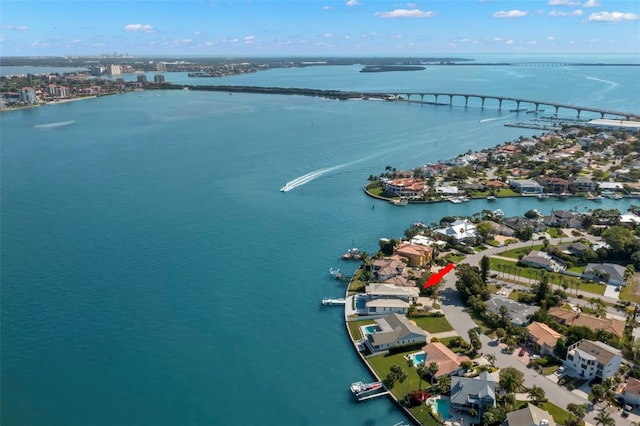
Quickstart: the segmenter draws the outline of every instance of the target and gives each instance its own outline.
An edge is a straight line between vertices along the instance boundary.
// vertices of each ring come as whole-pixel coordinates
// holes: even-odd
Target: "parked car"
[[[560,366],[553,374],[557,376],[559,376],[563,375],[565,371],[565,367],[564,366]]]
[[[525,353],[525,349],[523,348],[521,348],[519,352],[518,356],[523,356]]]
[[[535,360],[540,358],[540,355],[536,354],[534,354],[530,356],[531,361],[532,360]]]

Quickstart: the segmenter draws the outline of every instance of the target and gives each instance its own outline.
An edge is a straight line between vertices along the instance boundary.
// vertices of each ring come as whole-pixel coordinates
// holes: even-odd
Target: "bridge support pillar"
[[[449,104],[450,108],[452,106],[453,96],[451,95],[449,95]]]
[[[502,108],[502,104],[503,100],[501,97],[499,100],[499,106],[498,110],[501,110]]]
[[[465,97],[465,108],[467,107],[468,103],[468,98],[470,97],[466,96]]]
[[[485,98],[483,97],[481,97],[481,108],[484,108],[485,100]]]

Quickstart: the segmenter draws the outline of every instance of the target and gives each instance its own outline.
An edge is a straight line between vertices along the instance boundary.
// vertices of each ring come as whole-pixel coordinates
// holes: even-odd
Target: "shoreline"
[[[367,360],[367,358],[359,351],[355,340],[348,325],[349,321],[347,314],[347,305],[345,302],[344,319],[344,324],[347,334],[358,357],[373,377],[378,381],[383,381],[383,379],[379,377]],[[422,424],[396,397],[391,391],[386,396],[399,407],[402,413],[416,426],[421,426]],[[355,271],[346,287],[345,294],[345,300],[349,303],[349,291],[353,280],[356,275]],[[356,271],[357,272],[362,266],[362,264]]]

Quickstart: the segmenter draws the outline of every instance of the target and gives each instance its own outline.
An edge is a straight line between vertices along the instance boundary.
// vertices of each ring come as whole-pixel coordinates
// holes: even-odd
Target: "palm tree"
[[[585,416],[587,412],[587,408],[586,404],[581,404],[569,403],[567,406],[567,411],[568,411],[576,418],[578,422],[581,422],[582,420]]]
[[[594,418],[596,426],[615,426],[615,420],[614,420],[609,412],[603,409],[602,411],[597,414]]]
[[[433,380],[434,378],[437,379],[436,377],[437,371],[438,373],[439,368],[438,364],[436,362],[432,362],[428,364],[427,368],[427,372],[430,374],[431,378],[431,383],[433,386]]]
[[[534,385],[529,389],[528,394],[528,395],[535,405],[538,406],[545,398],[545,392],[543,388]]]
[[[495,367],[494,366],[496,359],[496,355],[494,354],[488,354],[487,353],[486,358],[490,364],[491,367]]]
[[[499,374],[499,384],[502,389],[508,393],[514,393],[520,388],[522,381],[523,383],[524,374],[520,371],[512,367],[506,367],[501,370]]]

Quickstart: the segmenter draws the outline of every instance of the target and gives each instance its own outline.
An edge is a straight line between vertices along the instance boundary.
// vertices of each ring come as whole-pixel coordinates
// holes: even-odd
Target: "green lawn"
[[[563,409],[550,402],[542,403],[540,408],[550,413],[557,424],[564,424],[570,416],[570,413]]]
[[[515,249],[507,250],[503,252],[499,253],[500,256],[518,259],[527,254],[531,251],[536,250],[542,250],[543,245],[539,244],[539,245],[528,246]]]
[[[604,294],[606,287],[605,285],[601,285],[597,283],[588,283],[583,281],[578,287],[578,291],[583,291],[596,294],[599,295],[604,295]],[[570,287],[568,290],[567,288],[567,293],[570,293],[571,289]]]
[[[575,266],[571,268],[568,269],[568,271],[577,273],[582,274],[586,268],[586,265],[582,266]]]
[[[396,382],[390,391],[398,398],[401,399],[412,390],[417,390],[420,384],[420,380],[415,367],[409,367],[405,358],[406,355],[416,352],[415,350],[389,355],[382,355],[368,358],[367,361],[377,374],[383,381],[386,378],[390,371],[391,366],[395,364],[402,368],[408,375],[407,379],[402,383]],[[423,388],[429,384],[422,379],[422,386]]]
[[[551,227],[549,228],[548,228],[547,232],[551,238],[559,238],[566,237],[566,235],[560,229],[552,227]]]
[[[347,325],[354,339],[357,340],[363,337],[360,332],[359,327],[363,326],[364,325],[375,324],[375,321],[370,319],[371,320],[365,320],[351,321],[347,322]]]
[[[453,328],[445,317],[412,317],[411,320],[416,322],[417,326],[430,333],[437,333],[454,330]]]

